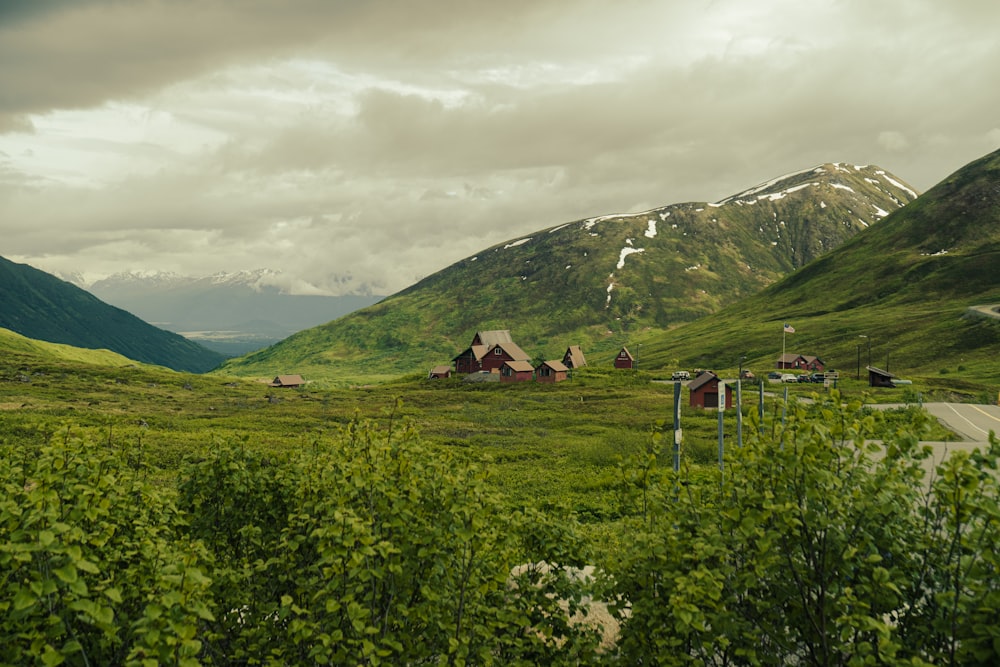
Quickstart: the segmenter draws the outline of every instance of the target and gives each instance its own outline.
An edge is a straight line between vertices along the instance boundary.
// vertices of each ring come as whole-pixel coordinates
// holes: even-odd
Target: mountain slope
[[[999,150],[963,167],[901,210],[778,283],[704,320],[692,323],[650,339],[643,349],[648,367],[685,366],[723,368],[736,367],[739,354],[747,354],[746,364],[772,369],[781,348],[781,328],[787,320],[797,331],[786,339],[789,352],[819,355],[830,365],[856,373],[868,359],[868,346],[872,345],[872,363],[895,373],[942,377],[956,372],[994,382],[1000,367],[1000,320],[970,316],[970,306],[1000,303],[1000,154]]]
[[[244,354],[274,343],[298,331],[330,321],[353,311],[376,303],[382,297],[370,295],[353,295],[335,296],[287,294],[273,283],[281,278],[276,271],[259,270],[202,277],[192,277],[166,273],[145,274],[133,273],[116,274],[85,287],[103,301],[124,309],[157,326],[183,335],[211,349],[230,355]]]
[[[0,326],[30,338],[92,349],[107,349],[137,361],[165,366],[177,370],[204,372],[217,366],[223,359],[222,355],[211,351],[176,334],[159,329],[125,311],[106,304],[84,290],[30,266],[14,263],[0,256]]]
[[[625,340],[646,329],[660,330],[702,317],[759,290],[842,243],[917,196],[909,186],[879,168],[826,164],[769,181],[716,203],[682,203],[639,213],[596,217],[553,227],[488,249],[448,267],[380,303],[321,326],[303,331],[272,347],[225,364],[226,372],[261,376],[293,370],[323,377],[358,377],[412,372],[452,358],[479,329],[511,329],[517,343],[536,359],[560,357],[569,344],[583,344],[590,359],[612,354]]]

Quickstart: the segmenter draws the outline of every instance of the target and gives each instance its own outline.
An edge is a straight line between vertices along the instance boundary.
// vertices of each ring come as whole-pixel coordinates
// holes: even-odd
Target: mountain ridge
[[[911,200],[916,191],[880,167],[827,163],[772,179],[714,203],[692,202],[668,205],[642,212],[596,216],[557,225],[492,246],[440,270],[372,306],[292,336],[280,343],[224,364],[225,372],[264,375],[293,368],[318,375],[393,376],[452,358],[478,329],[510,329],[523,348],[537,359],[560,357],[568,344],[584,344],[590,353],[608,354],[643,329],[664,329],[714,312],[722,306],[756,292],[840,244]]]

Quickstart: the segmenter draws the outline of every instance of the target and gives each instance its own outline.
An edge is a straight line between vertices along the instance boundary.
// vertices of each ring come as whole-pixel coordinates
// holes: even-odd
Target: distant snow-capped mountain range
[[[206,276],[189,276],[163,271],[134,271],[118,273],[98,280],[87,281],[80,274],[59,276],[65,280],[85,289],[103,301],[127,311],[158,327],[179,333],[208,347],[228,355],[238,355],[267,346],[298,331],[328,322],[348,313],[378,302],[383,296],[369,293],[332,296],[323,293],[316,287],[270,268],[229,273],[222,272]]]

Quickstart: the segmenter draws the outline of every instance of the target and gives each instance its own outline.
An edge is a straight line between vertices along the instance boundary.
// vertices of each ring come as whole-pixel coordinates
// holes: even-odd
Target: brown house
[[[280,375],[275,377],[273,381],[268,385],[274,387],[292,388],[301,386],[305,384],[305,382],[301,375]]]
[[[562,381],[567,379],[569,369],[563,362],[556,360],[544,361],[536,370],[535,378],[538,383],[553,383]]]
[[[476,333],[469,347],[452,360],[455,365],[455,372],[461,374],[475,373],[481,371],[498,371],[505,361],[530,361],[530,357],[518,346],[512,342],[509,330],[493,330],[491,331],[481,331]]]
[[[614,360],[614,367],[622,369],[630,369],[635,367],[635,363],[633,357],[626,347],[623,347]]]
[[[529,361],[519,360],[506,360],[500,367],[500,378],[501,382],[517,382],[530,381],[534,373],[534,368]]]
[[[817,356],[788,353],[779,356],[777,364],[777,368],[783,370],[805,370],[817,372],[823,372],[825,369],[825,363]]]
[[[718,376],[711,371],[704,371],[689,383],[688,387],[690,391],[690,407],[719,408],[719,402],[720,384],[723,384]],[[732,392],[725,392],[725,408],[732,408]]]
[[[580,368],[587,365],[585,364],[587,363],[581,348],[579,345],[573,345],[568,348],[563,357],[562,362],[568,369]]]

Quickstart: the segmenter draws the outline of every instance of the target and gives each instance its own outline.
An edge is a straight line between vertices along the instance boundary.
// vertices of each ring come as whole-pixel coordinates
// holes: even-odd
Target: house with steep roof
[[[822,359],[817,356],[792,353],[787,353],[779,356],[776,367],[782,370],[803,370],[821,372],[825,371],[825,364]]]
[[[562,359],[562,364],[566,366],[569,369],[573,369],[580,368],[587,365],[581,346],[577,345],[570,345],[567,349]]]
[[[553,383],[562,381],[567,379],[569,368],[562,362],[557,360],[543,361],[535,370],[535,378],[538,383]]]
[[[476,332],[471,345],[452,360],[455,366],[455,372],[461,374],[468,374],[483,371],[497,372],[506,361],[530,361],[530,357],[512,340],[509,330],[494,330]]]
[[[634,358],[627,348],[623,347],[614,360],[614,367],[622,369],[630,369],[635,367],[635,362]]]

